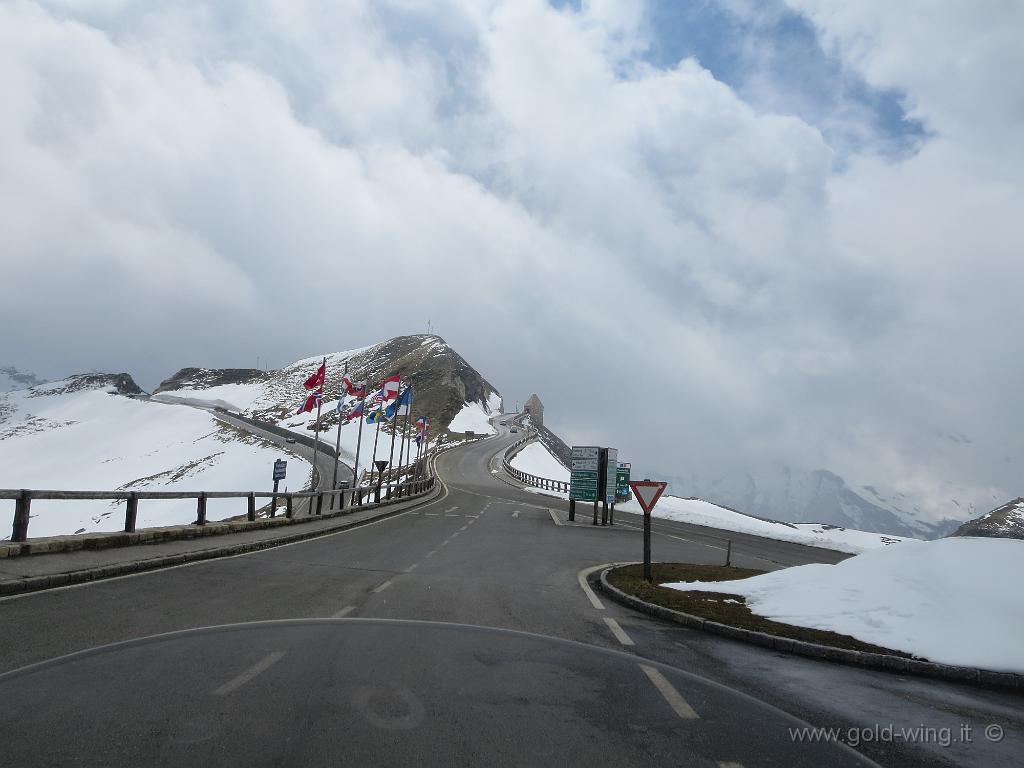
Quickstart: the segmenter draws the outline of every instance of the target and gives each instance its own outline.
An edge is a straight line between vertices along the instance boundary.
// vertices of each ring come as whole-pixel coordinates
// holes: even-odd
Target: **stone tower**
[[[542,402],[536,394],[532,394],[525,404],[524,408],[524,412],[529,415],[533,424],[538,427],[543,426],[543,417],[544,407]]]

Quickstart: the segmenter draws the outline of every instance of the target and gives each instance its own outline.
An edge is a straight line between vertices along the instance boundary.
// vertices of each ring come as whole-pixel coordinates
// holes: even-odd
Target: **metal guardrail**
[[[517,480],[533,487],[565,493],[569,492],[569,483],[526,473],[519,470],[512,466],[511,459],[530,441],[536,439],[536,435],[528,435],[507,448],[504,453],[502,465],[504,470]]]
[[[437,448],[431,458],[422,457],[420,462],[388,470],[383,478],[373,485],[331,490],[291,492],[253,491],[82,491],[25,489],[0,489],[0,500],[14,500],[15,506],[10,543],[23,543],[27,541],[33,500],[105,500],[125,502],[124,533],[134,533],[137,529],[139,502],[146,500],[196,499],[196,520],[191,524],[200,526],[207,525],[207,500],[212,499],[247,499],[246,517],[250,523],[256,520],[256,499],[269,499],[269,517],[273,518],[276,514],[278,500],[285,500],[287,518],[294,518],[294,501],[301,499],[311,499],[311,516],[322,515],[325,497],[329,502],[329,509],[334,509],[336,497],[340,503],[339,510],[380,502],[381,494],[385,492],[387,500],[410,498],[433,490],[436,480],[431,461],[440,453],[488,437],[481,436],[471,441],[453,441]],[[391,484],[395,478],[417,473],[424,475],[396,485]],[[296,438],[304,443],[308,440],[312,445],[312,439],[301,435]],[[268,428],[264,423],[259,423],[260,428]]]

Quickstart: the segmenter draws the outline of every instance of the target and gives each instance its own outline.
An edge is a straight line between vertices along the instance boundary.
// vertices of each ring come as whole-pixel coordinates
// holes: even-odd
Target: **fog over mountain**
[[[568,442],[613,444],[642,472],[749,501],[755,510],[829,501],[833,510],[872,516],[899,509],[926,523],[968,517],[1022,495],[1024,361],[1014,320],[1024,279],[1024,46],[1024,4],[1005,2],[998,13],[974,12],[964,4],[933,4],[927,12],[879,0],[719,0],[698,5],[660,0],[489,0],[215,3],[21,0],[0,5],[0,267],[4,275],[0,363],[53,381],[85,370],[129,371],[146,391],[183,367],[279,367],[327,349],[351,349],[403,334],[437,332],[513,404],[537,391],[546,405],[546,424]],[[849,500],[843,487],[882,512]]]

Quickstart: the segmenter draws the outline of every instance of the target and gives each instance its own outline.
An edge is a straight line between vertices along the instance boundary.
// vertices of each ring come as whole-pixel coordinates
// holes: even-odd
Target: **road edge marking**
[[[624,646],[635,646],[634,642],[615,619],[611,617],[605,616],[603,619],[607,626],[618,641]]]

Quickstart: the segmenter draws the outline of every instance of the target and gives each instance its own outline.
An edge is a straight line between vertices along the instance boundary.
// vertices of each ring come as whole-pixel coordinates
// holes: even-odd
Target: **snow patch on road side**
[[[479,402],[467,402],[452,420],[448,427],[450,432],[462,432],[471,431],[475,434],[490,435],[497,434],[489,419],[497,413],[491,413],[488,406]]]
[[[5,414],[0,430],[0,487],[73,490],[170,490],[245,491],[255,488],[269,488],[274,459],[288,459],[288,482],[294,490],[308,481],[311,465],[293,455],[224,425],[205,411],[126,397],[104,388],[61,391],[61,383],[0,395]],[[33,500],[29,536],[34,537],[123,529],[125,502]],[[190,523],[196,519],[196,500],[140,501],[138,527]],[[208,519],[213,520],[244,514],[247,508],[243,499],[208,501]]]
[[[1024,674],[1024,604],[1020,599],[1020,584],[1024,582],[1024,541],[1017,540],[963,537],[926,542],[908,541],[899,546],[865,553],[833,565],[804,565],[737,581],[717,582],[670,583],[663,586],[686,591],[705,591],[743,595],[753,613],[788,624],[843,633],[866,642],[912,654],[936,662]]]
[[[914,541],[913,539],[809,523],[796,524],[762,520],[698,499],[687,499],[666,495],[659,500],[653,511],[653,517],[677,521],[729,531],[733,531],[855,554],[877,548]],[[642,510],[636,500],[616,505],[616,509],[642,515]]]
[[[570,473],[546,448],[542,443],[536,442],[527,445],[513,457],[510,463],[516,470],[540,477],[551,479],[563,482],[568,482],[570,478]]]

